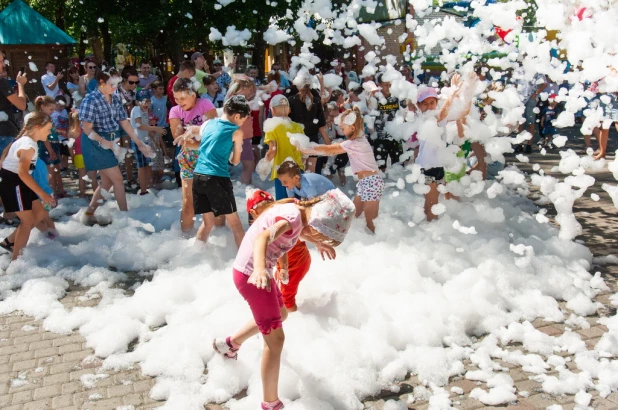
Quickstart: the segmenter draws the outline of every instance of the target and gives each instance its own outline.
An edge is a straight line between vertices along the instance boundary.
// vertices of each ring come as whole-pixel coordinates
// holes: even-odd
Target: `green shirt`
[[[203,95],[207,93],[207,90],[203,82],[203,78],[207,76],[207,75],[208,74],[201,70],[196,70],[195,78],[199,81],[201,87],[197,90],[200,95]]]

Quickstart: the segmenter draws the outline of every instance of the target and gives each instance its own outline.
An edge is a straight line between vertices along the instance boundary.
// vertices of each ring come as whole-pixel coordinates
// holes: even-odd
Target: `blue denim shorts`
[[[112,150],[105,149],[100,146],[98,142],[91,140],[84,132],[82,135],[82,154],[87,171],[94,171],[112,168],[118,166],[118,162]],[[97,132],[99,135],[107,140],[112,141],[119,138],[118,132],[111,133]]]

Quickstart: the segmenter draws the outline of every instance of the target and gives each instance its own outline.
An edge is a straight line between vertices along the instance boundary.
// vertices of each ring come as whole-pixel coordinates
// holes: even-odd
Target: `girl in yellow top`
[[[277,169],[283,162],[290,159],[297,163],[302,170],[304,170],[304,163],[300,152],[290,141],[288,134],[304,134],[304,128],[301,124],[291,121],[288,117],[290,112],[289,103],[286,97],[282,95],[277,95],[272,98],[270,105],[273,118],[266,120],[264,124],[265,136],[264,142],[269,145],[269,150],[265,157],[265,161],[269,162],[273,161],[271,175],[271,180],[275,180],[275,194],[276,200],[287,198],[287,193],[286,189],[281,183],[277,177]]]

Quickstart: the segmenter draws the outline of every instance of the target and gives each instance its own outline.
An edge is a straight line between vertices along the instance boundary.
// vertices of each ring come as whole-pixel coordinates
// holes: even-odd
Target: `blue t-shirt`
[[[39,158],[38,158],[35,165],[35,168],[32,174],[32,177],[36,183],[40,186],[43,191],[51,195],[53,192],[49,184],[48,178],[49,178],[48,170],[46,164]]]
[[[240,128],[238,126],[226,120],[215,118],[204,123],[200,131],[202,139],[200,143],[198,161],[194,172],[199,174],[224,177],[230,178],[228,167],[229,159],[233,149],[233,141],[232,137],[234,132]]]
[[[153,95],[151,98],[151,108],[153,115],[157,117],[158,121],[157,126],[162,127],[167,127],[167,97],[163,96],[160,100]]]
[[[295,187],[291,190],[286,188],[288,197],[293,197],[297,196],[303,199],[311,199],[324,194],[330,190],[335,189],[334,185],[330,180],[323,176],[315,173],[305,173],[300,175],[300,180],[301,188],[299,189]]]
[[[88,94],[95,91],[97,89],[98,85],[98,81],[94,78],[88,82],[86,89],[86,94]]]

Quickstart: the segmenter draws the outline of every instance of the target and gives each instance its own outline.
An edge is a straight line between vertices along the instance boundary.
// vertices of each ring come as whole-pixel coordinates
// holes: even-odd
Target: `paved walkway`
[[[155,382],[153,378],[142,375],[138,366],[131,370],[119,372],[101,371],[101,362],[85,344],[84,339],[79,334],[61,335],[41,330],[41,322],[17,313],[0,317],[0,410],[40,410],[44,409],[67,410],[89,409],[94,410],[112,409],[133,410],[152,409],[165,404],[151,399],[148,394]],[[575,208],[577,218],[585,228],[581,238],[596,256],[618,254],[618,215],[607,194],[599,188],[602,182],[616,183],[608,172],[595,175],[597,182],[583,198],[577,201]],[[551,404],[561,404],[564,410],[573,410],[575,397],[571,395],[553,397],[540,391],[541,384],[530,379],[531,374],[524,372],[519,366],[495,360],[509,370],[508,374],[514,379],[518,394],[517,402],[501,407],[515,410],[544,409]],[[596,322],[601,317],[615,315],[617,310],[609,303],[609,295],[618,292],[618,266],[614,265],[594,266],[594,271],[601,271],[611,291],[600,295],[595,299],[604,306],[593,316],[585,319],[591,324],[589,329],[577,330],[589,349],[593,348],[607,329]],[[423,410],[429,408],[426,392],[415,377],[410,377],[396,387],[366,401],[366,409],[381,410],[387,400],[397,400],[406,404],[409,409]],[[453,406],[460,409],[492,408],[468,397],[471,390],[483,385],[457,376],[445,389],[450,392],[453,387],[461,388],[463,394],[450,393]],[[66,308],[95,305],[99,301],[83,297],[87,289],[72,289],[61,301]],[[602,399],[596,391],[590,391],[593,397],[590,406],[598,410],[618,409],[618,392]],[[556,153],[543,156],[536,153],[530,156],[531,163],[539,163],[548,173],[560,158]],[[564,332],[565,324],[549,324],[539,319],[532,324],[546,335],[557,336]],[[593,192],[602,197],[597,203],[589,198]],[[468,360],[465,364],[467,370],[479,370]],[[220,410],[220,405],[210,405],[205,409]],[[572,361],[568,366],[570,370],[577,371]],[[523,349],[520,345],[506,347],[510,349]],[[560,303],[561,308],[567,313],[566,304]]]

